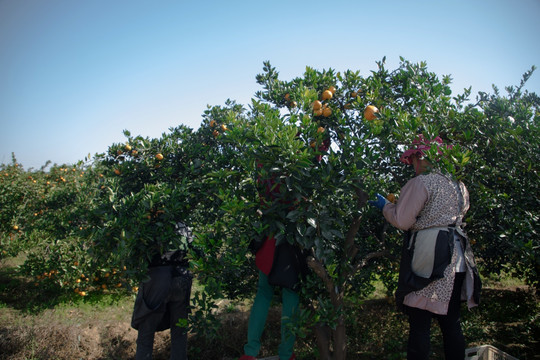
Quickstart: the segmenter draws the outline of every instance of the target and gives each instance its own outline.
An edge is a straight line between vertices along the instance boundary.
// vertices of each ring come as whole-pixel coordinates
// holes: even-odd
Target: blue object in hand
[[[368,201],[369,204],[376,207],[380,210],[382,211],[382,210],[387,203],[389,203],[389,201],[382,195],[377,193],[376,196],[377,196],[377,200],[372,200]]]

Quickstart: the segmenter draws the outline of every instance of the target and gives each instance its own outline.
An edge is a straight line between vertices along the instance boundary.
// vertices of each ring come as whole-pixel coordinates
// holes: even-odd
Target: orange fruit
[[[323,110],[323,116],[325,117],[329,117],[332,113],[332,112],[331,108],[327,107],[326,106]]]
[[[318,133],[324,133],[325,129],[325,128],[321,126],[321,128],[320,126],[317,130]]]
[[[106,288],[107,290],[107,285],[106,284],[102,284],[101,287],[101,288],[105,290]]]
[[[313,110],[316,111],[322,109],[322,103],[319,101],[317,100],[313,102]]]
[[[121,173],[122,172],[118,169],[114,169],[114,173],[117,175],[120,175]]]
[[[214,127],[216,125],[216,121],[215,120],[211,120],[209,124],[211,126],[209,127]]]
[[[222,124],[221,126],[221,130],[225,132],[226,131],[229,129],[225,126],[227,125]]]
[[[128,144],[125,145],[125,150],[129,152],[130,150],[131,152],[132,147]]]
[[[314,148],[316,147],[316,141],[311,141],[310,144],[311,147]]]
[[[314,115],[317,116],[321,116],[323,114],[323,110],[322,109],[318,109],[314,111]]]
[[[16,225],[14,225],[13,228],[13,230],[17,231],[18,229],[19,231],[19,227]]]
[[[293,101],[289,104],[291,108],[295,108],[297,106],[297,102],[295,101]]]
[[[86,292],[85,291],[81,291],[78,293],[82,296],[86,296]]]
[[[290,94],[288,93],[286,93],[284,97],[285,99],[285,100],[289,101],[290,99]]]
[[[337,89],[333,86],[331,86],[327,89],[333,94],[335,94],[336,90]]]
[[[376,113],[380,112],[379,111],[376,107],[372,105],[368,105],[365,110],[364,113],[364,118],[368,120],[368,121],[372,121],[376,119],[377,119]]]
[[[386,199],[392,203],[395,203],[395,195],[393,193],[389,193],[386,197]]]
[[[357,97],[358,93],[355,91],[354,90],[351,94],[351,97],[354,97],[352,98]]]
[[[155,156],[157,160],[163,160],[164,157],[161,153],[157,153],[159,154],[155,154],[157,155]]]
[[[322,99],[324,100],[328,100],[332,98],[333,94],[330,90],[325,90],[322,94]]]
[[[219,135],[219,132],[216,130],[213,131],[213,135],[216,139]]]

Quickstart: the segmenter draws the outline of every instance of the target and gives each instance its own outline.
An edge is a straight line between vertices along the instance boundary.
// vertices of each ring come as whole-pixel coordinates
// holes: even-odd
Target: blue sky
[[[24,168],[38,169],[48,160],[58,164],[75,163],[89,154],[105,152],[110,144],[124,142],[123,129],[130,130],[133,135],[159,137],[171,127],[183,124],[197,129],[207,105],[221,105],[229,98],[246,105],[259,89],[254,77],[262,71],[262,62],[268,59],[284,79],[301,76],[307,65],[318,69],[359,70],[364,77],[377,68],[375,62],[386,56],[388,69],[397,68],[400,55],[413,62],[427,61],[429,70],[441,75],[452,75],[454,95],[470,85],[475,95],[478,91],[490,91],[493,83],[501,89],[508,85],[518,85],[523,73],[535,65],[540,67],[540,4],[540,0],[370,1],[263,1],[79,0],[0,0],[0,163],[10,163],[12,151]],[[540,95],[540,70],[537,70],[525,88]]]

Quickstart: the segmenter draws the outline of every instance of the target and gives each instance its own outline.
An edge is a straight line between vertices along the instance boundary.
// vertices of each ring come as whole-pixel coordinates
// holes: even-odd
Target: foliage
[[[475,103],[470,103],[470,88],[452,97],[450,76],[440,77],[429,71],[425,62],[414,64],[402,58],[398,69],[387,71],[384,58],[367,77],[356,71],[317,70],[307,67],[303,75],[285,82],[267,61],[256,79],[261,87],[247,108],[230,100],[205,110],[200,128],[194,130],[181,125],[154,139],[131,135],[126,129],[126,143],[112,144],[106,152],[73,166],[53,166],[50,170],[26,171],[13,159],[11,164],[0,166],[0,237],[2,258],[24,252],[29,255],[21,269],[35,278],[41,286],[59,287],[84,296],[94,292],[128,291],[145,277],[148,260],[158,253],[186,245],[175,234],[175,222],[182,221],[193,228],[196,238],[190,262],[204,290],[193,295],[199,311],[190,322],[211,339],[219,334],[213,314],[215,300],[224,297],[233,299],[253,296],[256,273],[249,247],[250,242],[272,235],[280,242],[287,241],[306,250],[311,273],[302,286],[304,306],[301,335],[309,336],[304,330],[313,329],[324,345],[317,350],[322,358],[345,359],[346,329],[350,324],[344,299],[363,298],[373,290],[372,281],[376,275],[384,281],[390,295],[395,287],[401,234],[384,222],[379,210],[365,206],[367,199],[378,193],[397,193],[413,174],[398,158],[420,132],[429,139],[439,135],[449,147],[428,150],[427,157],[442,171],[465,182],[471,195],[471,207],[466,220],[474,251],[484,274],[497,273],[506,268],[537,286],[540,263],[538,231],[539,97],[522,89],[535,69],[526,72],[519,86],[506,88],[508,95],[479,93]],[[332,332],[334,345],[327,334]]]

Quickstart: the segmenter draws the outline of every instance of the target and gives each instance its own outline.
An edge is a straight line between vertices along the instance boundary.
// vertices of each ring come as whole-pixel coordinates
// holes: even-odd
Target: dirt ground
[[[70,360],[78,359],[91,360],[124,360],[133,359],[135,354],[137,331],[130,327],[131,310],[127,308],[122,319],[109,321],[88,319],[83,319],[74,312],[74,320],[72,324],[65,324],[65,321],[56,321],[51,310],[50,321],[37,320],[31,316],[25,316],[21,320],[21,314],[12,309],[0,308],[0,360],[28,360],[47,359]],[[223,315],[223,330],[226,334],[226,345],[218,344],[222,350],[206,348],[199,351],[206,359],[233,360],[232,354],[240,354],[247,332],[246,327],[249,313],[241,311]],[[165,330],[156,334],[154,345],[154,360],[169,360],[169,348],[170,344],[169,331]],[[267,332],[279,332],[280,309],[276,308],[270,311]],[[196,338],[196,334],[190,334],[189,345],[195,347],[205,346]],[[277,339],[266,339],[264,346],[277,347]],[[272,356],[271,350],[262,349],[262,356]],[[224,351],[232,355],[226,356],[221,356],[217,354]],[[40,316],[47,318],[46,314]]]
[[[119,305],[112,306],[88,303],[84,306],[60,307],[51,305],[38,311],[29,311],[28,303],[42,304],[50,297],[45,293],[28,290],[27,284],[13,282],[6,277],[0,283],[0,360],[130,360],[134,358],[137,333],[130,325],[133,302],[129,298]],[[540,359],[540,330],[539,297],[525,288],[515,287],[487,289],[483,291],[483,303],[476,311],[463,311],[462,323],[470,346],[490,344],[506,351],[522,360]],[[397,312],[391,299],[364,300],[348,320],[349,350],[348,359],[376,360],[385,358],[383,354],[393,354],[391,359],[402,359],[407,335],[407,324],[404,315]],[[222,303],[220,317],[222,338],[209,342],[196,334],[189,334],[189,345],[190,359],[219,360],[233,360],[240,356],[246,339],[249,305],[232,307]],[[260,359],[275,355],[280,341],[280,307],[273,307],[269,314],[260,355]],[[154,360],[169,360],[169,331],[164,331],[156,334],[154,346]],[[299,352],[299,360],[312,360],[315,343],[315,338],[298,339],[296,347]],[[436,326],[434,326],[432,345],[435,359],[440,358],[442,346]]]

